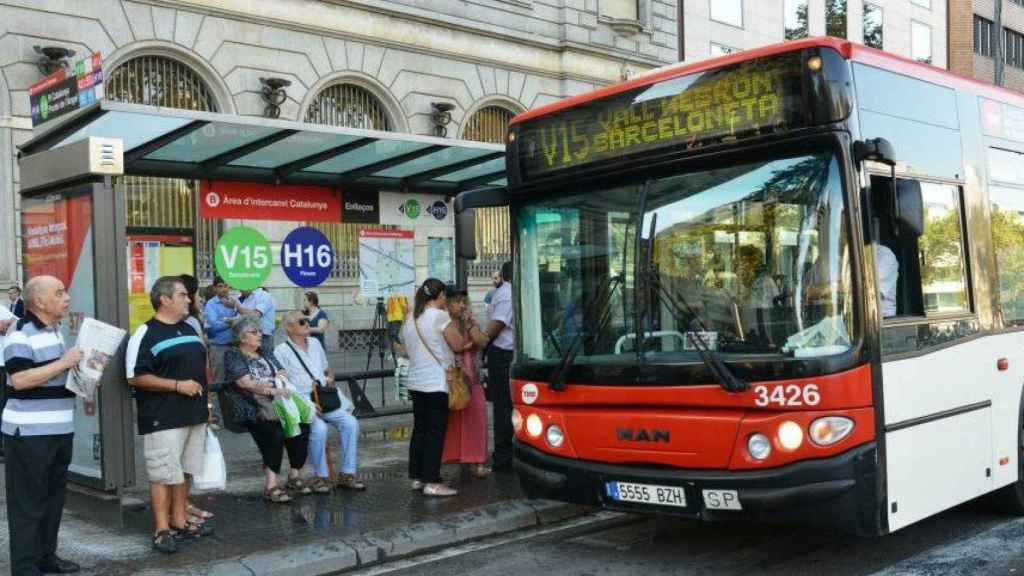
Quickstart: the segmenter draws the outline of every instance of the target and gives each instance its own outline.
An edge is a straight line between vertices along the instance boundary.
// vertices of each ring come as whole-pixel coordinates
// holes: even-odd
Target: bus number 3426
[[[770,405],[785,407],[802,406],[815,406],[819,404],[821,399],[818,386],[814,384],[801,385],[790,384],[771,387],[764,385],[754,386],[753,391],[756,397],[755,404],[760,407],[766,407]]]

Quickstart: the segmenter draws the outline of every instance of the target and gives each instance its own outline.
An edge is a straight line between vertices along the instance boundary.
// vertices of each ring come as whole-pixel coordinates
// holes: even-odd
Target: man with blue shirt
[[[6,368],[9,375],[7,403],[0,418],[6,453],[5,481],[10,543],[11,573],[16,576],[34,576],[47,573],[70,573],[79,571],[79,565],[56,556],[58,534],[63,510],[68,470],[72,453],[76,396],[64,387],[68,371],[79,363],[83,355],[78,347],[67,349],[59,322],[66,316],[71,300],[61,280],[51,276],[37,276],[25,285],[25,315],[7,337],[4,351]]]
[[[263,287],[254,290],[241,292],[241,301],[236,303],[236,308],[240,314],[256,317],[260,319],[262,335],[262,350],[267,353],[272,353],[274,348],[273,343],[273,336],[275,328],[276,307],[270,294]]]
[[[214,296],[204,305],[205,329],[208,339],[208,347],[212,365],[214,383],[222,383],[225,379],[223,358],[226,351],[234,342],[232,327],[239,316],[234,299],[229,296],[229,287],[220,276],[215,276],[213,284]]]

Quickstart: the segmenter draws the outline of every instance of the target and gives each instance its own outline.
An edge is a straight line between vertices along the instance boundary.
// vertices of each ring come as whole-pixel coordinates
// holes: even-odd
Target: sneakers
[[[458,491],[450,487],[443,484],[426,484],[423,489],[423,493],[425,496],[438,497],[448,497],[457,495]]]
[[[420,491],[423,489],[424,485],[422,481],[418,480],[412,480],[410,486],[412,491]]]

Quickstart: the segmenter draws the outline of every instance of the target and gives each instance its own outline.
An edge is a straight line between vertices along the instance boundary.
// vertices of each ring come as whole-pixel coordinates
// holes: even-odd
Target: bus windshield
[[[519,205],[517,215],[521,317],[520,351],[523,362],[557,362],[567,350],[575,348],[574,363],[698,362],[695,338],[722,356],[761,354],[813,357],[845,353],[854,343],[848,228],[838,159],[829,151],[673,175],[634,185],[574,191]]]

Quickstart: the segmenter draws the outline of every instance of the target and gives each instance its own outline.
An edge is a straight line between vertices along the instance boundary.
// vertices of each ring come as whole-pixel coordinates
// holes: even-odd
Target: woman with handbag
[[[463,290],[450,290],[447,295],[447,308],[453,324],[457,327],[465,343],[462,349],[454,349],[456,363],[460,365],[469,384],[470,400],[464,409],[450,412],[442,460],[445,463],[456,462],[469,467],[472,475],[477,478],[490,476],[491,470],[486,464],[488,436],[486,397],[479,377],[478,354],[488,344],[488,339],[472,316],[467,292]]]
[[[409,453],[409,474],[412,490],[421,490],[425,496],[444,497],[457,495],[457,490],[442,483],[440,471],[449,411],[449,378],[456,385],[462,386],[462,374],[455,365],[453,350],[461,350],[464,346],[463,339],[446,310],[445,284],[438,279],[430,278],[423,283],[416,292],[413,314],[407,318],[402,330],[402,339],[409,357],[408,388],[413,401],[414,424]]]
[[[287,314],[284,321],[287,339],[275,348],[274,354],[279,363],[283,366],[296,390],[317,406],[317,414],[311,423],[309,452],[315,476],[311,486],[316,493],[327,493],[331,491],[334,473],[327,445],[330,426],[337,430],[341,440],[341,473],[336,482],[337,487],[347,490],[363,491],[367,486],[356,478],[356,474],[360,429],[358,420],[353,416],[354,407],[351,401],[335,386],[333,373],[328,364],[325,352],[319,341],[311,336],[311,322],[298,310]]]
[[[289,398],[292,392],[288,387],[287,375],[269,350],[265,351],[261,349],[263,338],[259,319],[245,316],[232,327],[239,344],[227,350],[224,355],[225,373],[236,397],[233,401],[242,401],[255,404],[255,415],[243,423],[260,450],[266,475],[263,496],[266,501],[277,503],[291,502],[291,498],[278,479],[285,448],[288,453],[290,468],[287,489],[304,494],[310,494],[313,490],[300,479],[299,473],[305,464],[308,451],[309,425],[301,423],[299,435],[286,439],[284,429],[273,403],[275,397]]]

